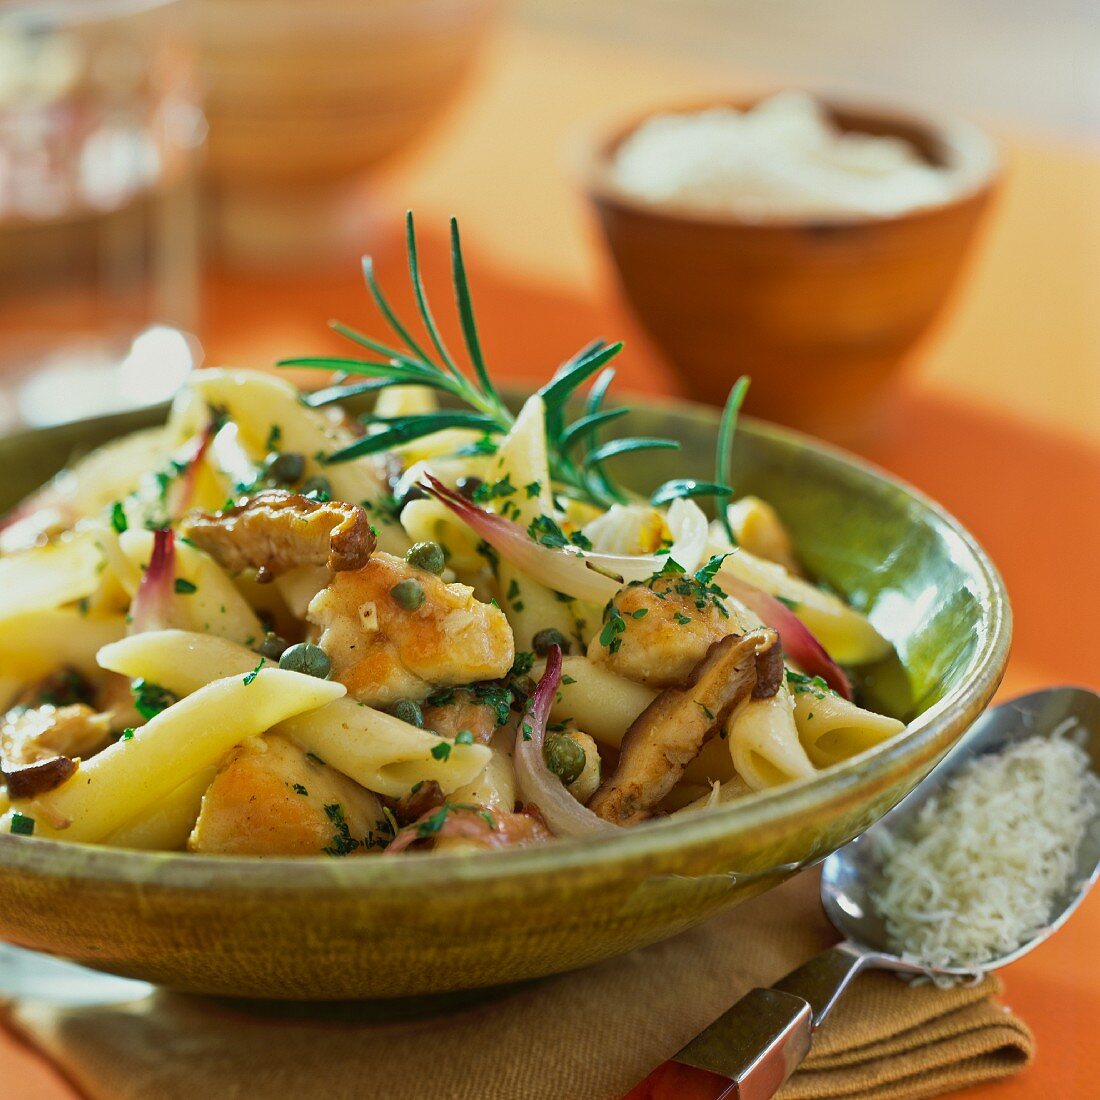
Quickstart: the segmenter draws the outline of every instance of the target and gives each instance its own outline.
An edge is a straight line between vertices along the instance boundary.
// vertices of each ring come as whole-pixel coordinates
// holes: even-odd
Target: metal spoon
[[[869,896],[880,874],[874,836],[885,830],[904,830],[925,802],[943,788],[948,780],[975,757],[998,752],[1015,743],[1036,736],[1050,736],[1070,726],[1083,732],[1082,746],[1090,756],[1093,771],[1100,774],[1100,696],[1083,688],[1065,687],[1039,691],[1002,704],[983,715],[917,789],[865,833],[824,860],[820,895],[826,914],[845,940],[807,962],[771,987],[754,989],[670,1059],[708,1072],[716,1081],[715,1100],[766,1100],[777,1091],[809,1053],[813,1036],[854,977],[865,969],[884,969],[912,975],[974,977],[974,969],[926,967],[907,962],[891,951],[887,932]],[[1053,902],[1049,923],[1027,942],[982,966],[983,974],[1017,960],[1053,934],[1077,908],[1100,875],[1100,813],[1093,820],[1078,851],[1075,873],[1062,895]],[[648,1080],[658,1078],[665,1068],[661,1066]]]

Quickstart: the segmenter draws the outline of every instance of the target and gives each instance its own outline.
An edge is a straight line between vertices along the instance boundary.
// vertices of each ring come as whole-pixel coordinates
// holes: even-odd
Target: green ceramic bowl
[[[482,856],[412,855],[399,858],[265,860],[135,852],[0,835],[0,938],[102,969],[188,991],[241,997],[318,1000],[426,995],[491,986],[577,968],[674,934],[723,909],[763,892],[852,839],[902,799],[950,748],[990,699],[1004,670],[1010,640],[1010,610],[998,573],[972,537],[934,504],[873,468],[795,434],[748,420],[736,438],[738,489],[761,495],[779,507],[810,569],[870,614],[896,645],[897,657],[865,671],[860,687],[865,700],[910,722],[901,737],[815,778],[705,813],[650,823],[605,840],[568,842]],[[0,440],[0,463],[6,471],[0,505],[11,505],[78,451],[154,420],[156,413],[131,414]],[[675,475],[709,475],[717,418],[702,407],[640,407],[627,430],[679,437],[685,449],[634,465],[642,489]]]

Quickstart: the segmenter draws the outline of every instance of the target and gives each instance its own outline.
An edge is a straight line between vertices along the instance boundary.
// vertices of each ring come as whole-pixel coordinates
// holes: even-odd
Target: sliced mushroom
[[[778,637],[773,630],[761,629],[741,635],[728,635],[711,646],[684,686],[664,690],[638,717],[624,735],[619,763],[587,804],[599,817],[622,826],[647,817],[650,810],[668,794],[717,726],[738,706],[753,696],[758,686],[765,694],[777,691],[776,664],[782,669],[782,656]]]
[[[257,569],[257,580],[268,581],[301,565],[326,566],[334,572],[357,570],[366,565],[377,543],[366,512],[358,505],[337,501],[322,502],[284,491],[272,490],[255,494],[242,505],[216,513],[193,513],[181,524],[181,534],[216,560],[232,574],[251,568]]]
[[[394,815],[400,825],[410,824],[443,805],[446,799],[438,782],[434,780],[420,782],[408,795],[398,798],[393,807]]]
[[[9,796],[13,801],[36,797],[59,786],[77,771],[77,762],[66,756],[56,756],[31,764],[11,767],[4,762],[2,769]]]
[[[59,707],[46,704],[38,707],[17,707],[8,712],[0,723],[0,767],[11,798],[20,799],[34,797],[53,789],[70,777],[76,769],[75,758],[91,755],[107,741],[109,734],[109,720],[82,703]]]

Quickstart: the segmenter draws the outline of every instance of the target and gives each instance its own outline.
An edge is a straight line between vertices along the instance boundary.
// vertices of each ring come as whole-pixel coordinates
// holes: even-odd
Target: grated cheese
[[[1100,782],[1091,770],[1089,756],[1068,737],[1030,738],[999,754],[976,759],[959,772],[944,789],[923,806],[909,835],[885,835],[878,840],[884,878],[874,898],[894,946],[907,960],[926,965],[974,968],[1013,951],[1047,925],[1055,899],[1072,883],[1079,846],[1100,806]]]
[[[927,164],[912,145],[898,138],[838,131],[817,101],[805,92],[785,91],[764,100],[745,112],[722,106],[690,114],[656,115],[641,125],[619,146],[614,163],[615,179],[625,191],[648,202],[678,202],[698,210],[751,218],[781,215],[803,217],[843,214],[888,216],[908,210],[941,204],[970,185],[961,168]]]

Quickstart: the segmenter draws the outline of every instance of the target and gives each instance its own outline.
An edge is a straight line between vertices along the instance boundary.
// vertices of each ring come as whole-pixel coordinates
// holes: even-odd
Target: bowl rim
[[[678,100],[664,106],[655,106],[588,127],[574,138],[572,153],[574,171],[585,193],[595,204],[610,206],[670,223],[751,232],[868,226],[917,225],[946,211],[988,198],[997,187],[1003,168],[1003,158],[997,143],[981,128],[961,117],[804,88],[793,85],[740,94],[734,93]],[[924,131],[927,137],[952,156],[955,165],[974,165],[975,177],[945,201],[883,216],[842,212],[810,215],[764,214],[748,217],[724,211],[704,211],[684,201],[652,201],[632,194],[617,184],[610,159],[619,146],[644,123],[660,115],[696,113],[714,107],[732,107],[743,110],[782,90],[804,90],[814,97],[830,116],[845,114]]]
[[[957,519],[911,484],[838,447],[792,429],[745,416],[740,430],[768,441],[813,451],[859,475],[887,483],[914,501],[969,560],[972,589],[982,611],[977,650],[945,696],[912,720],[901,734],[809,778],[722,805],[705,813],[674,816],[622,831],[622,835],[553,842],[472,859],[461,853],[408,853],[412,858],[340,860],[305,857],[216,856],[110,848],[43,838],[0,835],[0,868],[51,878],[74,878],[203,890],[226,886],[293,893],[338,888],[400,890],[538,877],[584,866],[643,862],[716,841],[739,828],[765,829],[825,807],[864,785],[870,788],[887,777],[898,756],[918,758],[945,753],[951,742],[943,743],[954,710],[976,716],[992,697],[1003,676],[1011,640],[1012,616],[1006,588],[989,555]],[[716,426],[719,412],[689,401],[649,397],[634,401],[634,408],[670,410]],[[135,417],[132,412],[96,418],[101,425]],[[824,851],[798,866],[806,866],[829,854]],[[781,867],[761,869],[760,875],[781,871]],[[22,433],[25,438],[51,429]]]

